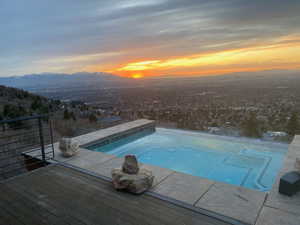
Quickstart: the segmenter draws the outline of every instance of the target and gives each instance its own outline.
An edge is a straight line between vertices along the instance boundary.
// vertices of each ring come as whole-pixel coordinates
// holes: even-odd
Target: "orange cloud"
[[[134,71],[147,70],[152,68],[153,66],[154,65],[159,63],[161,61],[159,60],[151,60],[147,61],[143,61],[134,63],[130,63],[123,67],[117,70],[120,71]]]
[[[223,72],[252,71],[271,69],[292,69],[299,68],[300,64],[300,36],[287,36],[268,43],[269,44],[261,43],[260,45],[244,48],[228,50],[205,54],[201,54],[175,58],[165,59],[155,59],[130,62],[110,71],[119,74],[127,76],[132,76],[137,72],[142,72],[146,77],[148,73],[152,75],[171,74],[214,74]]]

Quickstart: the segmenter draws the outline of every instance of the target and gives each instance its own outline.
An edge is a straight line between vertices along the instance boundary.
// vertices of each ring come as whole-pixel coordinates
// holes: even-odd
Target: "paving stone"
[[[293,140],[291,144],[291,145],[295,145],[300,146],[300,135],[296,135]]]
[[[146,164],[140,164],[140,167],[151,171],[154,176],[153,188],[158,184],[164,180],[165,178],[174,173],[175,173],[175,171],[168,169],[155,166]]]
[[[277,181],[271,191],[267,198],[265,205],[271,207],[276,208],[292,213],[299,214],[300,216],[300,192],[299,192],[295,195],[290,197],[288,196],[283,195],[278,192],[279,182]],[[300,225],[300,220],[299,223]]]
[[[299,225],[300,223],[300,216],[282,211],[281,210],[267,207],[263,207],[258,219],[256,225]]]
[[[92,167],[100,165],[105,162],[115,157],[115,156],[99,152],[90,151],[88,150],[83,150],[85,151],[81,151],[81,155],[80,157],[76,157],[76,156],[72,159],[66,162],[67,163],[84,169],[88,169]]]
[[[293,142],[289,145],[289,149],[286,155],[287,155],[287,157],[291,158],[300,157],[300,145],[298,145]]]
[[[223,183],[215,183],[208,191],[198,202],[195,206],[202,208],[236,219],[249,224],[254,224],[260,210],[264,202],[266,195],[266,193],[254,190],[244,188]]]
[[[79,152],[75,155],[71,157],[64,157],[59,149],[58,144],[54,146],[54,160],[58,162],[68,162],[68,161],[81,158],[87,155],[87,154],[91,154],[89,153],[93,152],[86,149],[80,148]]]
[[[170,197],[175,199],[192,205],[196,203],[196,201],[215,183],[207,179],[202,178],[182,173],[176,172],[169,176],[153,189],[154,192],[162,195]]]
[[[122,165],[124,161],[124,159],[122,158],[115,157],[99,165],[95,165],[95,166],[88,169],[91,171],[97,173],[104,176],[112,178],[111,177],[111,170],[115,168],[121,168]]]

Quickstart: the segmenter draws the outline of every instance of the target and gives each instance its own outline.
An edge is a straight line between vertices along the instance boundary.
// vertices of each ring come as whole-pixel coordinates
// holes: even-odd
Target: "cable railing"
[[[51,121],[48,115],[40,115],[36,116],[24,117],[13,119],[0,121],[0,181],[43,166],[47,165],[47,161],[54,157],[53,136]]]

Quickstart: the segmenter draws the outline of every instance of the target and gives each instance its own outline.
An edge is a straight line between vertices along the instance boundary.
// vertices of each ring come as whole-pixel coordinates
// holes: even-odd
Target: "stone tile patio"
[[[277,209],[268,207],[263,207],[262,212],[261,212],[257,222],[256,225],[295,225],[300,224],[300,215],[287,213]]]
[[[168,169],[155,166],[151,165],[144,164],[140,164],[141,168],[144,168],[149,170],[152,171],[153,175],[155,176],[153,184],[153,188],[157,185],[164,181],[166,179],[174,173],[175,173],[175,171]]]
[[[215,182],[210,180],[182,173],[175,172],[157,186],[152,191],[159,194],[187,203],[193,205],[197,202],[197,200],[201,198]]]
[[[251,224],[255,224],[256,219],[264,202],[266,197],[266,193],[258,191],[248,189],[223,183],[216,182],[208,191],[198,202],[195,206],[202,208],[222,214],[239,220]]]
[[[292,197],[288,197],[278,194],[278,188],[279,180],[282,175],[287,172],[293,170],[296,155],[300,157],[300,136],[296,136],[293,142],[290,146],[283,166],[270,193],[266,193],[232,185],[213,181],[177,172],[167,169],[145,164],[140,165],[153,171],[155,178],[154,186],[151,191],[180,201],[236,219],[249,224],[262,225],[300,225],[300,193]],[[99,152],[95,152],[82,148],[79,154],[71,158],[65,158],[61,156],[57,143],[55,143],[55,161],[65,163],[91,171],[107,177],[111,177],[111,169],[121,167],[123,159],[114,156]],[[118,134],[119,132],[123,133],[136,128],[146,126],[154,121],[143,120],[140,120],[120,125],[81,136],[76,137],[81,146],[91,142]]]
[[[300,135],[296,135],[292,143],[295,147],[296,144],[296,146],[300,146]]]
[[[124,160],[124,159],[116,157],[113,158],[103,163],[99,163],[98,165],[94,165],[94,166],[89,168],[90,171],[94,172],[107,177],[111,177],[111,170],[114,168],[119,168],[121,167]]]
[[[99,152],[95,152],[87,150],[81,150],[81,153],[86,153],[81,157],[74,157],[74,159],[68,160],[67,163],[81,168],[90,169],[101,164],[114,158],[114,156],[112,155],[106,154]]]
[[[292,214],[296,214],[300,217],[300,193],[298,193],[294,196],[290,197],[282,195],[278,193],[278,189],[279,185],[280,177],[287,172],[292,171],[294,170],[294,166],[296,158],[297,157],[299,157],[300,151],[300,145],[299,145],[293,141],[289,146],[289,150],[285,159],[284,164],[281,170],[278,175],[273,187],[268,196],[265,206],[274,208],[278,209],[277,215],[280,216],[282,211],[287,213],[283,213],[282,217],[283,216],[289,213],[290,213],[292,217]],[[296,136],[295,140],[299,140],[299,136]],[[297,224],[300,224],[300,220],[299,220]]]

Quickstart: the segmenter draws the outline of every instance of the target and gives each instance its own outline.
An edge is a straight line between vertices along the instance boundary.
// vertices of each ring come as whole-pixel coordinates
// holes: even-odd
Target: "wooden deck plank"
[[[1,207],[0,205],[0,224],[3,225],[25,225],[22,223],[16,218],[12,215],[11,215],[9,211],[6,211],[8,210],[4,208],[6,207]]]
[[[75,225],[87,225],[79,219],[71,216],[75,212],[72,210],[72,206],[67,207],[63,205],[59,202],[52,199],[47,195],[45,195],[45,191],[44,188],[40,188],[37,186],[33,189],[28,189],[27,187],[36,181],[33,179],[29,181],[24,177],[26,179],[20,178],[20,179],[18,183],[20,185],[16,187],[16,185],[12,184],[7,184],[8,187],[12,189],[17,190],[16,189],[28,198],[34,201],[40,202],[45,209],[49,211],[51,214],[55,215],[60,219],[64,221],[68,224]],[[63,189],[61,193],[63,194]]]
[[[52,165],[12,179],[0,185],[0,189],[1,193],[8,193],[8,195],[0,197],[0,206],[8,205],[10,213],[14,213],[21,219],[23,224],[55,224],[60,225],[69,224],[88,225],[105,224],[139,225],[170,224],[174,225],[179,224],[222,225],[228,225],[230,224],[159,199],[148,195],[137,196],[113,190],[110,183],[100,179],[60,165]],[[12,218],[6,217],[7,221]],[[13,199],[13,203],[8,202]]]
[[[39,206],[43,206],[38,208],[42,213],[42,215],[46,216],[47,217],[52,217],[56,216],[53,220],[58,224],[80,225],[84,225],[86,224],[82,222],[73,218],[67,214],[59,210],[59,205],[55,204],[54,205],[52,200],[51,202],[45,195],[44,197],[44,191],[40,192],[36,189],[33,191],[32,189],[28,189],[28,185],[31,185],[29,184],[24,184],[21,182],[18,183],[21,184],[17,186],[13,183],[11,182],[4,184],[10,189],[14,191],[19,195],[23,196],[28,201],[38,202]],[[63,223],[59,222],[59,220],[63,221]],[[42,169],[41,172],[42,174]]]
[[[39,216],[43,218],[43,219],[47,224],[66,225],[72,225],[75,223],[70,223],[69,219],[59,218],[56,213],[52,213],[52,212],[49,208],[48,204],[44,201],[40,201],[42,197],[40,198],[36,197],[36,193],[27,193],[27,192],[26,188],[22,189],[20,187],[16,188],[12,185],[8,186],[10,185],[3,184],[9,188],[4,191],[13,192],[14,194],[19,196],[21,200],[20,201],[24,207],[29,208],[35,211]]]
[[[24,204],[25,202],[21,199],[19,195],[12,193],[10,189],[6,188],[5,185],[1,185],[0,189],[0,193],[4,193],[5,194],[1,194],[0,201],[3,202],[7,211],[9,210],[10,214],[14,214],[15,216],[14,217],[20,220],[23,224],[27,225],[28,224],[34,224],[47,225],[46,221],[42,218],[36,213],[31,213],[34,212],[34,207],[29,206],[28,204]]]

